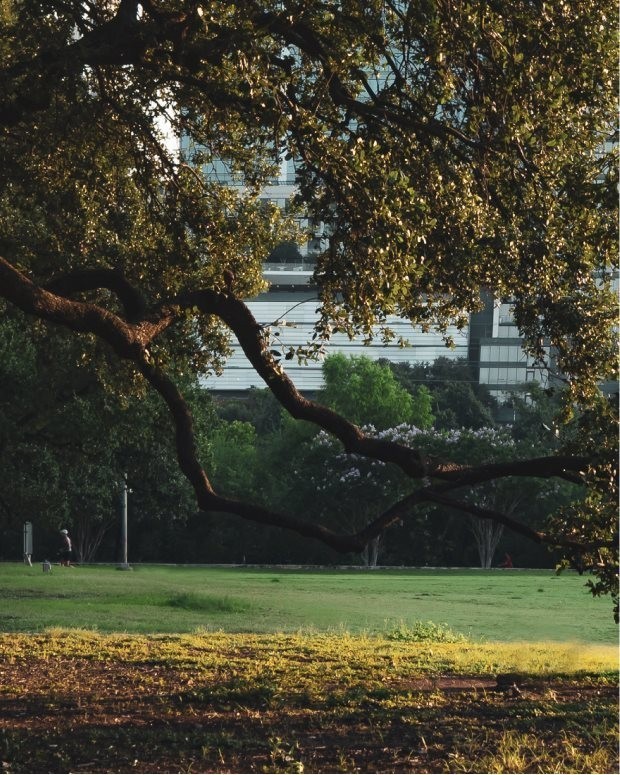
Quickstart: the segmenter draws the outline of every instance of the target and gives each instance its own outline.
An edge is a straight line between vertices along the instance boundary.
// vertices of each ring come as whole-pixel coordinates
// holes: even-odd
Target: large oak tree
[[[234,2],[2,0],[0,19],[0,297],[29,315],[79,334],[84,358],[96,359],[104,373],[120,357],[133,367],[114,387],[128,392],[134,379],[146,380],[170,408],[180,466],[192,485],[200,508],[286,527],[342,550],[359,550],[422,502],[441,503],[502,523],[537,541],[560,547],[598,575],[593,591],[613,591],[616,538],[614,498],[613,416],[596,386],[615,366],[614,305],[610,285],[615,249],[614,166],[606,150],[614,109],[612,0],[516,0],[512,3],[453,0],[238,0]],[[582,423],[579,444],[552,457],[478,466],[426,457],[417,450],[367,436],[341,416],[301,396],[289,380],[264,328],[258,324],[242,301],[263,287],[261,263],[277,243],[295,236],[283,213],[260,205],[258,194],[285,156],[296,160],[299,206],[330,229],[329,248],[320,256],[315,275],[321,299],[314,344],[297,354],[305,358],[337,329],[368,336],[393,313],[441,330],[479,308],[482,291],[513,298],[516,319],[531,352],[544,363],[551,342],[568,389],[564,420]],[[314,422],[336,436],[347,450],[395,464],[413,479],[411,493],[353,535],[215,492],[198,457],[188,408],[175,379],[187,371],[204,374],[220,368],[231,329],[260,377],[292,416]],[[582,481],[587,489],[583,502],[536,530],[509,516],[476,506],[460,494],[492,478],[533,475]],[[223,186],[201,172],[222,159],[245,186]],[[171,148],[164,131],[184,138],[182,155]]]

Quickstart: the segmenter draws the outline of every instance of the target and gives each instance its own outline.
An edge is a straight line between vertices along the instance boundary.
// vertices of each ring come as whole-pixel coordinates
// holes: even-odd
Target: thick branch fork
[[[371,540],[397,521],[406,518],[413,507],[424,502],[437,502],[501,523],[537,542],[574,549],[587,547],[536,531],[505,515],[477,508],[463,501],[448,499],[445,492],[507,476],[561,477],[577,481],[587,466],[587,459],[574,457],[548,457],[525,461],[469,467],[428,458],[403,445],[367,436],[359,428],[328,408],[303,397],[271,355],[262,329],[245,304],[233,295],[206,289],[180,295],[148,311],[136,290],[118,273],[100,270],[61,277],[48,284],[47,288],[40,287],[0,256],[0,295],[26,313],[81,333],[90,333],[106,341],[121,358],[131,361],[167,404],[175,427],[177,455],[181,469],[193,487],[199,507],[204,510],[235,514],[259,523],[284,527],[305,536],[317,539],[341,552],[361,550]],[[437,481],[415,491],[355,534],[338,534],[325,526],[305,521],[252,504],[224,497],[216,493],[199,461],[189,407],[175,384],[150,358],[148,348],[155,338],[172,325],[188,308],[198,308],[203,314],[217,316],[235,333],[246,355],[269,389],[293,417],[309,421],[331,433],[343,443],[346,451],[397,465],[412,478]],[[68,298],[71,293],[103,288],[112,290],[122,303],[128,320],[95,304]]]

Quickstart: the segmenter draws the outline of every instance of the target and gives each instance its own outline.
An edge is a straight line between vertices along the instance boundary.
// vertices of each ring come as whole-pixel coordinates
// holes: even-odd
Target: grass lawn
[[[436,772],[617,772],[617,719],[616,650],[609,646],[583,646],[578,653],[563,644],[492,644],[408,642],[346,634],[276,635],[213,633],[198,635],[102,635],[73,630],[0,636],[0,763],[4,773],[73,772]]]
[[[141,567],[125,572],[106,567],[54,568],[52,574],[17,564],[0,565],[0,773],[76,772],[143,773],[196,772],[346,772],[526,772],[605,773],[617,771],[618,636],[608,600],[591,599],[580,577],[543,571],[330,571]]]
[[[93,629],[102,632],[161,633],[185,633],[200,630],[259,633],[298,632],[341,632],[382,634],[419,621],[441,623],[475,641],[551,641],[617,644],[618,632],[612,618],[609,598],[592,598],[585,586],[585,578],[569,572],[558,576],[552,571],[452,570],[322,571],[141,566],[126,572],[105,566],[62,568],[55,565],[51,574],[43,574],[40,565],[0,564],[0,632],[39,631],[53,626]]]

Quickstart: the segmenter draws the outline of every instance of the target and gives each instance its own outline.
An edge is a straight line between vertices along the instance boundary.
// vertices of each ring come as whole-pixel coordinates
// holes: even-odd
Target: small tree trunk
[[[485,519],[471,518],[469,523],[476,542],[481,567],[487,569],[492,567],[494,555],[504,530],[504,526]]]
[[[361,556],[363,563],[366,567],[375,567],[377,566],[379,551],[381,540],[381,536],[377,536],[369,542],[361,553]]]
[[[113,524],[113,520],[106,522],[101,522],[94,524],[89,519],[85,519],[80,521],[76,528],[76,533],[74,541],[74,546],[77,562],[81,564],[91,561],[95,555],[105,535]]]

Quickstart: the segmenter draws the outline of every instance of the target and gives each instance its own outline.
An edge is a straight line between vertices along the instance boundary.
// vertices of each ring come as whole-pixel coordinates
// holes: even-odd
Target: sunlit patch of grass
[[[44,629],[44,633],[47,637],[52,639],[61,638],[68,638],[77,640],[84,639],[91,639],[94,637],[98,637],[99,632],[97,627],[89,628],[52,627],[48,627]]]
[[[207,656],[228,665],[236,656],[251,652],[259,659],[294,678],[302,665],[311,677],[316,665],[324,676],[338,678],[353,670],[382,682],[385,675],[397,670],[400,674],[417,675],[442,673],[451,674],[486,675],[514,672],[537,676],[594,674],[616,680],[618,668],[618,650],[613,646],[548,643],[495,643],[412,641],[339,633],[259,635],[205,630],[183,635],[163,635],[103,634],[88,630],[52,628],[40,634],[0,634],[0,657],[11,655],[26,658],[49,650],[59,655],[126,659],[140,662],[146,654],[155,661],[182,660],[184,664],[202,663]]]
[[[576,643],[538,642],[489,643],[477,644],[469,642],[460,647],[453,648],[446,644],[452,666],[450,670],[459,671],[470,670],[474,673],[488,673],[492,674],[509,671],[534,675],[608,673],[616,678],[618,668],[618,652],[616,647],[600,645]]]
[[[206,613],[243,613],[249,611],[252,607],[251,603],[243,599],[226,596],[206,595],[189,592],[182,592],[174,595],[166,599],[164,605],[191,611],[196,611]]]
[[[589,741],[587,735],[570,737],[567,733],[559,734],[552,740],[546,740],[537,735],[517,732],[509,730],[496,735],[486,735],[483,740],[477,738],[465,742],[461,751],[453,752],[449,757],[451,772],[522,773],[547,773],[551,772],[574,773],[609,773],[618,770],[618,761],[614,753],[614,747],[599,741]]]
[[[394,641],[419,642],[438,642],[449,643],[464,642],[467,640],[466,636],[453,630],[445,623],[436,623],[432,621],[415,621],[410,624],[406,623],[404,620],[400,620],[397,624],[386,630],[384,636],[387,640]]]
[[[617,656],[615,648],[538,643],[490,643],[421,641],[339,633],[261,635],[204,631],[181,635],[104,634],[85,630],[53,629],[41,634],[0,634],[0,660],[4,681],[0,693],[15,709],[20,731],[5,740],[0,732],[0,761],[9,762],[13,772],[33,772],[33,748],[37,751],[36,771],[61,771],[50,750],[63,755],[63,772],[102,756],[100,767],[129,771],[139,750],[141,771],[268,772],[287,771],[442,772],[614,772],[616,706]],[[511,695],[495,687],[496,674],[511,672],[523,677],[520,694]],[[121,725],[109,725],[110,707]],[[463,688],[444,689],[453,678]],[[83,713],[89,724],[73,726]],[[471,681],[477,675],[491,680]]]

